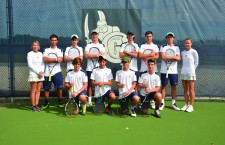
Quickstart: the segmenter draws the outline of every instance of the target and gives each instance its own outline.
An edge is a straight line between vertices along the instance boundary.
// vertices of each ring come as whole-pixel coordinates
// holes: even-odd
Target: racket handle
[[[51,81],[52,75],[50,73],[48,81]]]
[[[168,69],[166,73],[166,78],[168,78],[168,73],[169,75]]]

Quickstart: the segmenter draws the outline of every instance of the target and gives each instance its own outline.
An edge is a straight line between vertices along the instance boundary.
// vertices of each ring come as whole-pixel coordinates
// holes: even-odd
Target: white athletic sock
[[[82,108],[86,108],[86,104],[83,105],[82,103]]]
[[[172,104],[175,104],[176,102],[173,98],[172,100]]]
[[[92,97],[88,97],[88,101],[91,102]]]
[[[165,104],[164,103],[164,99],[162,99],[161,103]]]

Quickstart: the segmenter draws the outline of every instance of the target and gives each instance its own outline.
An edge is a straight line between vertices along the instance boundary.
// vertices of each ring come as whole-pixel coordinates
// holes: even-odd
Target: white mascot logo
[[[97,23],[97,28],[95,29],[99,34],[99,38],[105,46],[106,49],[105,54],[107,58],[107,60],[113,63],[120,63],[121,61],[119,55],[120,48],[122,44],[122,43],[127,42],[127,39],[126,34],[120,32],[120,31],[119,27],[115,26],[109,26],[106,21],[105,14],[101,11],[97,11],[99,16],[99,20]],[[87,39],[87,43],[91,43],[91,39],[89,37],[88,18],[88,13],[85,18],[84,28],[85,36]]]

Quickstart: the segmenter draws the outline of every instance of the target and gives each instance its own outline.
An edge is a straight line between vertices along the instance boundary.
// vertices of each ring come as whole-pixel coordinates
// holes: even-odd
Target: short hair
[[[80,63],[81,67],[83,63],[83,62],[81,58],[79,57],[78,57],[74,58],[74,60],[72,62],[73,65]]]
[[[153,32],[151,31],[146,31],[145,34],[145,36],[149,34],[153,35]]]
[[[190,38],[186,38],[184,41],[184,42],[188,40],[190,40],[192,43],[192,39]]]
[[[155,64],[156,64],[155,60],[154,59],[150,59],[146,62],[148,63],[152,63],[151,62]]]
[[[51,40],[53,38],[57,38],[58,41],[58,36],[56,34],[52,34],[49,38]]]
[[[39,47],[40,50],[40,45],[39,41],[36,40],[32,42],[31,47],[32,48],[35,42],[36,43],[37,43]]]

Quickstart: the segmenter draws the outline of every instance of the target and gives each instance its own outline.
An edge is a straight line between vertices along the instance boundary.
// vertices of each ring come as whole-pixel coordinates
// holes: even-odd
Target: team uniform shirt
[[[134,71],[129,70],[127,71],[120,70],[116,72],[116,76],[115,81],[121,83],[119,84],[123,84],[126,86],[123,88],[119,88],[119,99],[123,98],[122,97],[123,92],[125,92],[129,90],[132,87],[132,83],[137,81],[137,79]],[[132,92],[136,91],[134,90],[130,91]]]
[[[90,48],[95,47],[97,47],[100,51],[101,52],[105,52],[105,48],[103,44],[98,43],[94,44],[95,43],[89,43],[91,44],[87,44],[86,48],[85,46],[85,51],[89,52]],[[93,69],[94,68],[99,66],[99,65],[98,61],[95,67],[91,59],[87,59],[87,66],[86,71],[92,71]]]
[[[181,52],[181,56],[183,61],[182,69],[181,70],[181,74],[186,75],[192,76],[196,76],[195,70],[197,67],[199,63],[199,59],[197,51],[195,49],[191,49],[188,51],[185,50]]]
[[[133,57],[131,60],[130,65],[130,69],[134,71],[138,71],[137,60],[138,59]],[[123,52],[125,50],[125,46],[129,43],[126,43],[122,44],[120,51],[121,52]],[[140,51],[139,50],[139,48],[138,44],[137,44],[133,42],[132,45],[136,46],[135,47],[136,52]],[[128,50],[129,52],[131,51],[129,50]]]
[[[40,72],[44,72],[44,66],[43,57],[41,52],[37,52],[31,51],[27,54],[27,59],[29,70],[29,77],[34,77],[38,78],[39,71]]]
[[[140,77],[138,82],[141,83],[145,83],[143,84],[147,83],[148,84],[148,88],[151,89],[153,89],[157,87],[157,86],[161,86],[161,84],[160,77],[156,74],[155,73],[151,74],[149,74],[148,72],[143,74],[142,73],[141,77]],[[140,90],[140,94],[141,96],[145,96],[146,95],[145,88],[141,88]]]
[[[153,51],[154,52],[159,53],[159,49],[157,45],[153,43],[149,44],[151,45],[147,44],[142,44],[139,50],[139,52],[143,53],[145,51],[143,50],[149,49]],[[141,65],[140,72],[144,72],[148,70],[146,63],[142,58],[141,63]],[[156,72],[158,72],[157,66],[156,64],[155,71]]]
[[[65,78],[65,82],[72,83],[74,83],[73,90],[73,92],[77,92],[79,90],[83,87],[83,83],[87,82],[87,77],[86,73],[82,70],[77,71],[79,72],[72,71],[68,72],[66,77]]]
[[[82,47],[77,46],[77,48],[75,48],[71,46],[72,47],[67,47],[64,55],[67,56],[69,56],[69,54],[68,54],[70,49],[78,49],[80,53],[80,56],[83,56],[83,51]],[[74,67],[72,63],[72,61],[67,61],[67,71],[73,69],[74,69]]]
[[[91,80],[95,80],[95,82],[108,82],[108,81],[113,79],[113,77],[111,69],[110,69],[106,67],[102,69],[101,70],[98,66],[98,68],[93,69],[91,76]],[[101,95],[102,96],[109,90],[111,90],[111,86],[109,85],[103,85],[102,87],[96,86],[95,87],[95,97],[97,97]]]
[[[176,55],[180,54],[180,50],[178,46],[175,45],[171,46],[167,45],[163,45],[162,47],[161,45],[160,52],[164,52],[165,53],[167,49],[171,48],[172,49],[175,51],[175,55]],[[173,61],[169,68],[168,73],[171,74],[178,74],[177,63],[177,61],[174,62]],[[161,65],[161,71],[159,72],[164,73],[168,72],[167,71],[167,66],[165,61],[163,59]]]
[[[48,57],[49,52],[50,53],[54,53],[59,57],[63,57],[63,51],[62,53],[61,49],[57,48],[51,49],[53,48],[46,48],[43,54],[43,57]],[[59,72],[61,72],[61,70],[60,63],[57,63],[54,67],[51,73],[53,75],[54,75]],[[45,70],[44,74],[46,77],[49,76],[50,72],[52,68],[50,69],[49,70],[48,63],[45,63]],[[55,64],[54,62],[53,64]]]

